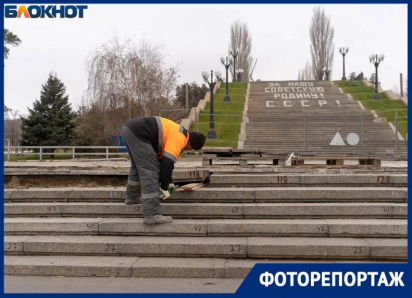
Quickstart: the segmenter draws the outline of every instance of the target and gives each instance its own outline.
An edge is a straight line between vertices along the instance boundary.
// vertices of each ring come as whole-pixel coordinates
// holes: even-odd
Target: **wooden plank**
[[[234,154],[230,157],[235,157],[250,158],[259,158],[262,156],[259,154]]]
[[[379,157],[368,157],[360,156],[340,157],[336,156],[332,157],[318,157],[320,156],[314,157],[304,157],[301,156],[297,157],[297,162],[291,164],[294,165],[304,165],[304,161],[307,160],[326,160],[326,165],[333,166],[331,165],[342,166],[344,165],[344,160],[358,160],[358,165],[368,165],[381,166],[381,158]]]
[[[284,159],[286,160],[288,156],[289,155],[273,154],[274,155],[270,154],[262,154],[262,158],[269,159]]]
[[[218,157],[214,158],[209,157],[203,158],[204,161],[209,160],[217,161],[222,160],[222,161],[226,160],[230,161],[235,160],[271,160],[276,159],[278,158],[268,157],[264,158],[262,157],[256,156],[258,157],[246,157],[241,156],[237,157]],[[285,160],[287,158],[281,158]]]
[[[363,157],[359,156],[355,157],[351,156],[350,157],[334,156],[327,156],[323,157],[317,156],[297,156],[298,160],[361,160],[359,159],[366,160],[379,160],[382,158],[378,157]]]
[[[379,158],[366,159],[364,158],[359,158],[359,165],[368,165],[381,166],[381,159]]]
[[[300,156],[315,156],[316,154],[316,152],[313,152],[308,151],[304,152],[295,152],[295,155]]]
[[[231,151],[234,153],[247,153],[256,154],[260,154],[261,152],[260,150],[250,149],[232,149]]]
[[[192,191],[196,189],[202,188],[205,185],[202,183],[192,183],[179,187],[185,191]]]
[[[217,154],[202,154],[203,159],[207,159],[216,158],[217,156]]]
[[[284,152],[274,151],[261,151],[259,152],[263,155],[283,155],[288,156],[292,153],[291,152],[287,152],[283,151]],[[296,153],[295,151],[295,155],[299,155]]]
[[[232,149],[231,147],[203,147],[201,151],[204,153],[230,153]]]

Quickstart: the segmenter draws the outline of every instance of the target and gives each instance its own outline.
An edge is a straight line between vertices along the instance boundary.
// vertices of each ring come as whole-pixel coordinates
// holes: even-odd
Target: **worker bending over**
[[[122,129],[122,136],[131,159],[131,165],[126,188],[126,204],[137,204],[140,196],[142,201],[144,221],[145,224],[153,224],[170,223],[173,219],[169,216],[165,216],[161,215],[161,208],[159,198],[166,199],[174,193],[174,185],[172,179],[172,173],[174,168],[174,164],[183,150],[200,150],[205,143],[206,138],[202,133],[194,132],[189,132],[182,126],[168,119],[156,116],[144,116],[131,119],[125,123]]]

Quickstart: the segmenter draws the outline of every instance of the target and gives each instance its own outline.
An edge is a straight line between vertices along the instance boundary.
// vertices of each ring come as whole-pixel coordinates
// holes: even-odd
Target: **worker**
[[[168,119],[156,116],[144,116],[131,119],[125,123],[122,129],[122,136],[131,159],[131,165],[126,188],[126,204],[137,204],[140,197],[142,202],[144,220],[144,224],[152,225],[172,222],[172,217],[162,215],[159,198],[165,200],[174,194],[175,187],[172,180],[172,174],[175,163],[183,150],[200,150],[205,144],[206,138],[202,133],[196,132],[189,132],[182,126]]]

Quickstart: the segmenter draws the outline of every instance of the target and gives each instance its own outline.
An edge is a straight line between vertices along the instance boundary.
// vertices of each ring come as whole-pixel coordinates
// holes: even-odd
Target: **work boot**
[[[172,221],[172,217],[170,216],[164,216],[160,214],[154,216],[144,217],[143,223],[147,225],[151,225],[167,223],[171,223]]]
[[[138,204],[139,202],[139,200],[135,198],[135,199],[126,198],[125,203],[127,205]]]

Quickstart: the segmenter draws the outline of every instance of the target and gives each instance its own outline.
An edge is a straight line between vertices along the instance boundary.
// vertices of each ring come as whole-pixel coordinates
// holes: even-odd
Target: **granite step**
[[[46,276],[89,277],[113,277],[146,278],[231,278],[244,279],[256,263],[270,263],[274,264],[287,263],[313,263],[315,260],[289,259],[270,260],[256,259],[231,259],[211,258],[207,259],[195,258],[166,258],[147,257],[143,258],[135,257],[97,256],[11,256],[9,255],[4,257],[5,263],[5,275]],[[353,259],[351,260],[316,260],[316,263],[385,263],[389,262],[394,263],[405,263],[405,260],[376,260]]]
[[[5,236],[4,247],[6,255],[64,255],[71,256],[76,255],[99,256],[153,257],[214,258],[234,258],[238,259],[253,258],[278,259],[375,259],[407,260],[407,239],[371,238],[329,238],[321,237],[317,238],[303,237],[232,237],[228,238],[218,237],[154,237],[130,236],[126,237],[116,236],[36,236]]]
[[[167,201],[170,202],[188,202],[195,203],[200,202],[204,203],[209,202],[240,202],[244,203],[251,202],[280,202],[284,203],[295,202],[340,202],[344,201],[349,202],[406,202],[407,198],[407,188],[399,187],[300,187],[262,187],[258,188],[250,187],[233,187],[229,188],[221,187],[204,187],[194,191],[188,192],[177,189],[174,196]],[[10,202],[95,202],[124,202],[125,198],[125,187],[101,187],[99,188],[49,188],[15,189],[6,189],[4,192],[4,202]]]
[[[244,278],[256,263],[286,263],[324,262],[339,263],[356,262],[405,262],[407,258],[407,239],[345,239],[297,238],[252,238],[248,245],[248,255],[254,259],[198,258],[152,257],[139,257],[108,255],[86,256],[51,255],[5,255],[4,260],[4,274],[9,275],[68,276],[133,277],[146,278]],[[261,260],[267,256],[277,254],[278,260]]]
[[[11,235],[131,235],[154,236],[171,236],[238,237],[242,236],[256,237],[260,236],[283,237],[287,236],[312,237],[380,237],[401,238],[407,236],[407,219],[401,219],[280,219],[176,219],[169,224],[150,226],[143,224],[143,218],[20,218],[4,218],[4,235]]]
[[[267,219],[286,218],[290,219],[309,218],[407,218],[407,203],[349,203],[345,202],[343,203],[224,203],[162,203],[162,214],[171,216],[174,218],[197,218],[201,219],[216,218],[263,218]],[[126,218],[130,217],[135,218],[142,217],[142,208],[141,204],[131,205],[126,205],[122,203],[73,203],[9,203],[4,205],[4,215],[6,218],[13,217],[81,217],[92,218],[96,217],[105,218],[115,217]]]
[[[244,175],[240,174],[228,175],[213,174],[210,179],[210,184],[212,187],[233,186],[284,186],[296,186],[294,187],[302,186],[307,187],[311,186],[315,187],[326,186],[363,186],[388,187],[392,186],[397,187],[407,187],[408,179],[407,175],[397,174],[386,175],[372,174],[324,175],[309,174],[305,175],[286,175],[266,174]]]

